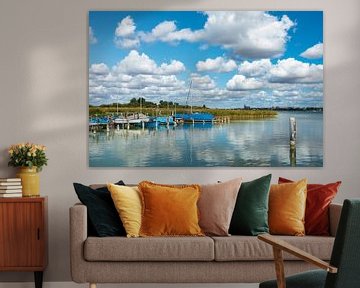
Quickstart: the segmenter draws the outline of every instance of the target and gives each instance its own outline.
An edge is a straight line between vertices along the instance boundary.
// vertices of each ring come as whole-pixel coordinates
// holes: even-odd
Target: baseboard
[[[98,284],[96,288],[158,288],[258,288],[258,284],[255,283],[251,284],[221,284],[215,283],[210,284],[204,283],[206,284]],[[87,284],[78,284],[71,282],[44,282],[43,288],[87,288],[90,286]],[[34,288],[34,283],[28,282],[14,283],[16,282],[0,282],[0,288]]]

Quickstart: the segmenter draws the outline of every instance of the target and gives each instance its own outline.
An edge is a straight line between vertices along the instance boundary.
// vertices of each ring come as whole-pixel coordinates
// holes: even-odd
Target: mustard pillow
[[[299,236],[303,236],[305,233],[304,221],[306,204],[307,190],[307,179],[303,179],[297,182],[282,184],[275,184],[271,185],[269,197],[269,228],[271,234],[294,235]]]
[[[141,192],[143,212],[142,213],[142,222],[140,232],[140,236],[186,236],[190,235],[201,236],[203,235],[198,223],[199,221],[197,204],[200,194],[200,189],[199,185],[191,185],[177,186],[156,184],[148,181],[142,181],[138,186]]]
[[[112,184],[108,184],[107,186],[113,200],[116,208],[124,227],[126,231],[127,237],[139,237],[139,232],[141,225],[141,214],[142,208],[140,192],[138,188],[136,187],[121,186]]]

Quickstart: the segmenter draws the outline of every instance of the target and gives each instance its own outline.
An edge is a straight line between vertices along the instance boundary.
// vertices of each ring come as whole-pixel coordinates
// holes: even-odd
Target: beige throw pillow
[[[198,207],[200,215],[199,225],[205,234],[216,236],[229,236],[228,232],[230,224],[238,193],[242,182],[242,178],[238,178],[222,183],[204,185],[200,185],[201,192],[199,201],[198,202]]]

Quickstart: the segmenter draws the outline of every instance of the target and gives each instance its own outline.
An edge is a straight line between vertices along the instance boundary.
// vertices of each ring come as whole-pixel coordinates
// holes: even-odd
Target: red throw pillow
[[[307,184],[307,195],[305,217],[305,234],[310,235],[329,236],[329,205],[336,195],[338,188],[342,181],[338,181],[338,182],[326,184]],[[293,182],[293,181],[285,178],[279,177],[278,184],[286,183]]]

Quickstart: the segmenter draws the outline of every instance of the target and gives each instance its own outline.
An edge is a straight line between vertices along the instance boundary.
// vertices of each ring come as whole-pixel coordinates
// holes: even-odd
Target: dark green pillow
[[[269,233],[268,220],[268,207],[269,191],[272,174],[267,175],[249,182],[242,182],[237,198],[229,229],[229,233],[233,235],[251,235],[255,236],[262,233]]]
[[[89,187],[78,183],[73,183],[76,193],[79,199],[87,208],[89,228],[89,235],[94,234],[94,236],[104,237],[109,236],[126,236],[126,233],[121,221],[118,213],[115,207],[110,193],[106,187],[95,189]],[[124,185],[123,181],[118,181],[120,182],[114,183],[117,185]]]

